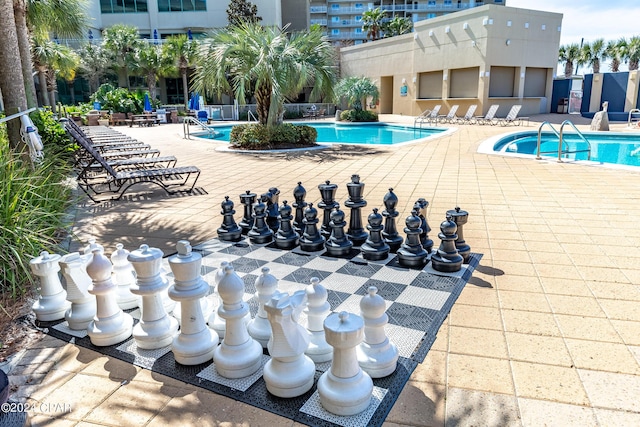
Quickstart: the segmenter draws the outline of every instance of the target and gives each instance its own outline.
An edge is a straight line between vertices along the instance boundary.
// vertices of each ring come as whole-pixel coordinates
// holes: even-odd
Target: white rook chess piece
[[[150,247],[143,243],[139,249],[131,252],[128,257],[136,272],[136,284],[131,287],[131,292],[142,297],[141,313],[142,317],[133,330],[133,336],[138,347],[142,349],[158,349],[170,345],[178,329],[178,323],[176,319],[168,315],[164,308],[161,293],[166,291],[169,285],[167,280],[161,272],[163,252],[159,249]]]
[[[255,280],[256,294],[259,304],[258,311],[254,319],[249,322],[248,329],[250,336],[259,342],[263,348],[267,348],[267,345],[271,336],[272,329],[265,310],[264,306],[271,298],[277,289],[278,280],[268,272],[271,270],[267,267],[263,267],[261,275]]]
[[[117,286],[116,291],[116,300],[120,308],[124,310],[136,308],[140,306],[140,298],[131,292],[130,287],[135,284],[135,276],[133,266],[128,260],[129,251],[123,248],[123,244],[118,243],[115,250],[111,256],[111,261],[113,265],[114,273],[113,280]]]
[[[63,319],[67,310],[70,308],[70,304],[67,300],[67,293],[63,288],[58,273],[60,269],[58,262],[62,256],[57,254],[53,254],[43,251],[39,256],[30,260],[30,267],[34,275],[38,277],[40,284],[39,298],[33,305],[33,310],[38,321],[53,321]]]
[[[219,314],[226,322],[226,333],[221,345],[215,349],[213,358],[217,372],[224,377],[233,379],[246,377],[260,369],[263,350],[260,344],[249,336],[246,325],[243,319],[249,311],[248,305],[242,301],[244,290],[244,282],[235,272],[232,266],[228,265],[224,267],[224,276],[219,280],[218,291],[223,304],[218,308]]]
[[[333,313],[325,320],[324,325],[327,342],[334,347],[334,351],[331,369],[323,374],[318,381],[317,387],[321,405],[329,412],[342,416],[351,416],[366,410],[370,403],[373,390],[373,383],[371,377],[361,369],[358,363],[356,352],[356,347],[363,339],[364,324],[363,319],[359,316],[344,311],[339,313]]]
[[[65,318],[71,330],[86,330],[89,324],[93,319],[96,314],[96,299],[87,292],[92,282],[86,271],[86,264],[77,251],[63,256],[59,261],[63,276],[66,280],[67,300],[71,302],[71,307],[65,314]]]
[[[283,398],[292,398],[306,393],[313,386],[315,370],[315,363],[309,358],[303,354],[309,342],[309,337],[305,328],[298,324],[298,318],[306,299],[306,294],[304,290],[297,291],[291,296],[285,293],[276,292],[264,306],[273,332],[268,344],[268,348],[271,359],[264,365],[263,376],[267,390],[274,395]]]
[[[318,278],[312,276],[311,284],[306,287],[307,305],[305,312],[307,316],[307,330],[310,337],[310,341],[305,353],[308,356],[316,363],[327,362],[331,360],[333,353],[333,348],[326,342],[323,322],[330,313],[330,306],[327,300],[328,296],[326,288],[320,284]]]
[[[390,342],[385,332],[385,326],[388,322],[385,301],[381,296],[377,294],[378,289],[374,286],[368,287],[368,294],[361,299],[360,306],[361,314],[364,320],[364,341],[357,346],[357,356],[360,367],[373,378],[379,378],[387,376],[395,371],[399,354],[396,346]]]
[[[200,303],[209,292],[209,285],[200,276],[202,260],[202,256],[198,253],[194,253],[188,241],[177,241],[177,254],[169,258],[169,264],[175,278],[174,284],[169,288],[169,296],[174,300],[180,302],[181,324],[180,334],[173,339],[172,349],[176,362],[185,365],[196,365],[212,360],[214,350],[220,340],[214,330],[208,328],[205,322]]]
[[[92,253],[92,257],[86,268],[88,274],[92,280],[92,284],[88,291],[96,297],[97,311],[96,316],[87,329],[92,344],[98,346],[110,346],[123,341],[131,336],[132,330],[133,318],[118,307],[115,294],[116,286],[112,280],[112,265],[100,248],[95,248]]]

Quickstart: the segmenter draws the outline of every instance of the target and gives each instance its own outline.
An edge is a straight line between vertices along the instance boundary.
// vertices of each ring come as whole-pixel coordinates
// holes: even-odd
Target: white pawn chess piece
[[[40,284],[39,299],[33,304],[32,308],[38,321],[53,321],[63,319],[67,310],[70,308],[70,303],[67,299],[67,294],[62,285],[58,273],[60,269],[58,262],[62,257],[57,254],[53,254],[43,251],[39,256],[30,260],[30,266],[32,273],[38,277]]]
[[[98,346],[110,346],[123,341],[131,336],[132,332],[133,318],[128,314],[123,312],[117,304],[115,297],[116,286],[112,280],[112,265],[100,248],[95,248],[92,253],[92,257],[86,268],[88,274],[92,280],[92,284],[88,292],[96,297],[97,310],[95,319],[89,324],[87,331],[92,344]]]
[[[220,281],[224,275],[225,268],[229,265],[229,262],[222,260],[219,267],[215,272],[214,277],[214,284],[215,288],[214,293],[210,298],[214,300],[214,308],[208,319],[208,326],[216,332],[221,340],[225,335],[226,324],[224,319],[218,315],[218,308],[223,304],[218,293],[218,288]]]
[[[309,343],[309,336],[305,328],[297,323],[299,315],[306,301],[306,294],[305,290],[298,290],[291,296],[285,293],[276,292],[264,306],[271,326],[272,336],[268,343],[268,348],[271,359],[264,365],[263,376],[267,390],[273,395],[284,398],[292,398],[306,393],[313,386],[315,370],[315,364],[304,352]]]
[[[142,297],[141,311],[142,317],[133,330],[133,336],[138,347],[142,349],[158,349],[170,345],[178,329],[178,323],[176,319],[168,315],[163,305],[161,293],[166,292],[169,284],[165,276],[161,272],[163,252],[159,249],[150,247],[143,243],[139,249],[131,252],[128,257],[136,272],[136,284],[131,286],[131,292]]]
[[[140,298],[131,292],[130,287],[135,284],[135,273],[132,265],[128,260],[129,251],[124,248],[123,244],[118,243],[115,250],[111,256],[111,261],[113,265],[114,273],[113,281],[117,285],[116,292],[116,300],[120,308],[124,310],[136,308],[140,306]]]
[[[265,303],[269,302],[276,291],[278,280],[268,272],[271,270],[267,267],[263,267],[261,275],[255,280],[256,294],[259,304],[258,311],[254,319],[249,322],[248,329],[250,336],[259,342],[263,348],[267,348],[267,345],[271,336],[272,331],[270,322],[267,318],[267,313],[265,310]]]
[[[385,326],[388,322],[388,316],[386,312],[385,300],[377,293],[378,289],[374,286],[369,286],[367,294],[361,300],[360,305],[361,315],[364,320],[364,341],[358,345],[357,350],[358,362],[361,368],[373,378],[381,378],[389,375],[395,371],[399,354],[396,346],[390,342],[385,332]]]
[[[66,280],[67,299],[71,304],[71,308],[65,312],[65,318],[70,329],[75,330],[86,330],[89,324],[93,319],[96,314],[96,298],[89,294],[88,290],[92,282],[86,271],[86,264],[77,251],[63,256],[59,261],[63,276]]]
[[[333,346],[334,351],[331,369],[323,374],[318,381],[317,388],[322,407],[331,413],[342,416],[351,416],[366,410],[370,403],[373,390],[373,382],[370,376],[359,367],[356,352],[356,348],[363,339],[364,331],[364,320],[359,316],[344,311],[339,313],[334,313],[327,317],[324,324],[326,338],[328,343]]]
[[[219,314],[226,322],[226,333],[221,345],[215,349],[213,358],[216,370],[221,376],[232,379],[246,377],[260,369],[263,350],[261,345],[249,336],[246,325],[243,319],[249,311],[248,305],[242,300],[244,293],[244,282],[235,272],[232,266],[228,265],[224,267],[224,276],[219,280],[218,291],[223,304],[218,308]]]
[[[310,342],[305,354],[311,358],[316,363],[327,362],[331,360],[333,353],[333,348],[326,342],[323,322],[330,313],[330,306],[327,301],[328,295],[326,288],[320,284],[318,278],[312,276],[311,284],[306,287],[307,305],[305,311],[307,318],[307,330],[310,336]]]
[[[169,258],[169,264],[175,278],[174,283],[169,289],[168,294],[174,300],[180,302],[181,326],[179,335],[174,338],[172,344],[172,349],[176,362],[185,365],[196,365],[212,360],[214,350],[218,344],[219,339],[215,331],[207,327],[201,307],[200,301],[204,300],[209,291],[209,285],[200,276],[202,260],[202,256],[198,253],[194,253],[188,241],[177,241],[177,254]]]

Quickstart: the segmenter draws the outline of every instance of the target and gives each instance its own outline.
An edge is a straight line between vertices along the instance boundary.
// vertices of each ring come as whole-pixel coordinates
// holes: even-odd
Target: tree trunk
[[[51,106],[47,91],[46,72],[46,68],[42,67],[38,67],[39,92],[40,92],[42,102],[42,106]]]
[[[33,71],[33,67],[30,44],[30,39],[26,21],[26,5],[25,0],[14,0],[13,6],[14,12],[14,19],[18,42],[18,47],[20,52],[21,66],[28,108],[37,107],[37,100]]]
[[[118,86],[122,88],[129,88],[129,82],[128,75],[127,71],[125,67],[118,69]]]
[[[638,70],[638,68],[639,64],[637,60],[634,60],[629,62],[629,71],[633,71]]]
[[[147,76],[148,92],[149,90],[150,99],[152,102],[155,101],[156,97],[156,76],[154,72],[149,72]]]
[[[188,93],[189,93],[188,89],[187,74],[187,68],[182,67],[181,66],[180,71],[182,77],[183,87],[183,91],[185,110],[189,111],[188,102],[189,98]]]
[[[613,59],[611,63],[611,71],[614,72],[618,72],[619,70],[620,61],[617,59]]]
[[[568,60],[565,65],[565,77],[571,77],[573,74],[573,62]]]
[[[264,84],[258,87],[257,87],[255,92],[257,115],[258,113],[258,120],[260,124],[267,125],[268,123],[269,110],[271,101],[271,92],[270,87]]]
[[[74,81],[70,82],[67,81],[67,84],[70,96],[70,103],[71,105],[75,105],[76,104],[75,97]]]

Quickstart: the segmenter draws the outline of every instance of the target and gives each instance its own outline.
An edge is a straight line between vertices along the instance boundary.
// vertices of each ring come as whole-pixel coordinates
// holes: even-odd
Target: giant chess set
[[[244,209],[242,220],[236,224],[234,202],[227,196],[221,205],[223,220],[216,239],[192,247],[187,240],[178,241],[175,254],[165,259],[162,251],[144,244],[130,252],[119,243],[108,259],[102,246],[91,240],[83,252],[61,256],[44,252],[31,261],[32,272],[40,279],[41,293],[33,307],[37,320],[51,335],[259,407],[308,425],[381,425],[417,364],[423,361],[439,328],[481,258],[464,240],[463,227],[470,215],[457,207],[447,212],[438,232],[439,247],[430,238],[426,214],[427,200],[419,199],[405,222],[403,239],[396,228],[398,198],[391,188],[383,199],[384,210],[372,209],[363,228],[362,209],[368,204],[362,197],[364,185],[356,174],[347,185],[348,197],[344,205],[350,209],[349,223],[335,198],[338,186],[328,181],[319,185],[323,215],[321,226],[314,204],[305,202],[306,191],[299,182],[294,192],[295,203],[280,202],[277,187],[259,196],[249,191],[239,197]]]

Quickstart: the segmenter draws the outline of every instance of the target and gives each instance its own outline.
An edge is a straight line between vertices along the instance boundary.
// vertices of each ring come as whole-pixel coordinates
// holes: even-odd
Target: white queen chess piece
[[[274,276],[270,274],[270,269],[263,266],[261,275],[255,280],[256,294],[259,304],[258,311],[254,319],[251,320],[248,325],[248,331],[251,336],[261,344],[263,348],[267,348],[267,345],[271,336],[272,329],[265,310],[265,303],[269,302],[277,289],[278,280]]]
[[[92,282],[86,271],[86,267],[85,260],[81,258],[79,253],[75,252],[63,256],[59,261],[62,273],[66,281],[67,295],[67,300],[71,302],[71,307],[64,315],[70,329],[75,330],[86,330],[89,324],[93,319],[96,314],[96,299],[87,292]]]
[[[316,363],[329,362],[333,355],[333,348],[326,342],[323,322],[330,313],[330,305],[327,301],[328,295],[326,288],[320,283],[318,278],[312,276],[310,285],[306,286],[307,304],[305,311],[307,318],[307,330],[310,337],[310,341],[305,353],[308,356]]]
[[[40,288],[38,300],[34,303],[32,308],[38,321],[53,321],[63,319],[67,311],[70,307],[70,303],[67,299],[67,293],[63,288],[58,273],[60,269],[58,262],[62,257],[57,254],[53,254],[43,251],[39,256],[30,260],[30,268],[34,275],[38,277],[40,284]]]

